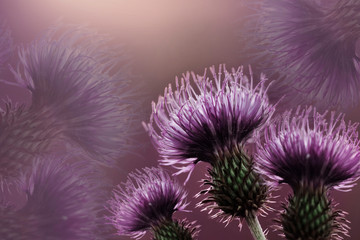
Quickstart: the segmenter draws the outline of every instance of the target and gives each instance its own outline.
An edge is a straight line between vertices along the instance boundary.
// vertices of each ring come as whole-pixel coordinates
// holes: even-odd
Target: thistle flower
[[[181,80],[176,79],[176,89],[173,93],[171,84],[165,89],[164,97],[160,96],[157,103],[152,102],[152,112],[149,125],[142,124],[149,133],[162,158],[161,163],[165,165],[170,165],[179,169],[179,173],[192,171],[196,163],[200,161],[207,162],[212,164],[216,162],[216,158],[224,152],[245,143],[247,139],[251,137],[254,131],[263,125],[272,114],[274,110],[273,106],[269,104],[263,84],[266,78],[262,76],[261,83],[253,88],[253,79],[249,79],[243,75],[243,68],[233,69],[231,73],[226,70],[224,65],[220,65],[218,74],[215,67],[211,67],[212,81],[207,77],[206,70],[203,76],[196,76],[192,73],[195,88],[191,86],[190,73],[185,74]]]
[[[190,171],[189,175],[198,161],[210,163],[212,167],[209,171],[209,179],[205,181],[205,185],[210,185],[210,188],[200,192],[200,194],[207,193],[211,195],[199,204],[211,212],[215,209],[220,211],[213,216],[223,216],[227,222],[234,218],[252,220],[256,219],[257,211],[261,209],[267,201],[268,189],[261,176],[253,169],[253,159],[245,154],[244,145],[248,139],[252,137],[253,133],[264,125],[275,109],[269,104],[264,87],[265,79],[263,75],[260,83],[253,88],[253,78],[249,79],[243,74],[242,66],[229,72],[220,64],[219,73],[211,66],[212,80],[205,74],[201,76],[192,75],[195,87],[191,87],[190,74],[186,73],[180,81],[176,78],[176,89],[173,93],[171,85],[165,89],[164,97],[160,97],[157,104],[153,103],[153,110],[149,124],[145,126],[149,133],[162,158],[161,163],[165,165],[171,165],[178,169],[178,173]],[[258,239],[265,239],[263,235]]]
[[[127,111],[128,105],[125,99],[127,94],[120,96],[114,95],[119,93],[119,89],[125,90],[127,83],[122,74],[122,68],[114,73],[115,66],[118,62],[111,48],[106,46],[107,42],[99,37],[95,38],[92,32],[79,29],[66,32],[57,37],[59,30],[50,31],[44,38],[34,42],[26,48],[22,47],[19,52],[21,64],[15,74],[19,85],[30,90],[32,97],[31,111],[35,113],[45,108],[53,112],[53,116],[63,127],[62,134],[89,153],[102,163],[109,164],[123,152],[127,141],[124,135],[128,134],[130,112]]]
[[[10,211],[6,210],[1,212],[0,229],[0,234],[4,240],[16,239],[18,240],[27,239],[72,240],[79,239],[98,239],[97,233],[99,224],[104,223],[98,216],[103,204],[99,201],[101,193],[100,187],[102,182],[95,178],[96,172],[82,162],[66,164],[63,159],[55,159],[38,160],[36,161],[30,177],[24,179],[23,187],[27,194],[27,201],[24,207],[18,210],[12,209]]]
[[[337,238],[339,234],[347,234],[347,230],[342,222],[343,215],[342,211],[335,211],[328,196],[327,190],[333,188],[339,190],[349,190],[358,176],[359,169],[360,151],[357,129],[358,124],[345,123],[343,115],[336,116],[333,111],[330,116],[330,121],[326,120],[327,113],[320,114],[310,107],[301,111],[299,107],[295,113],[286,112],[280,121],[273,123],[266,129],[265,142],[258,152],[257,157],[259,161],[260,169],[276,183],[287,183],[292,187],[294,194],[289,200],[289,204],[282,216],[282,222],[285,235],[288,239],[329,239],[333,237]],[[295,224],[301,219],[301,223]]]
[[[251,19],[257,23],[249,25],[247,32],[251,39],[250,44],[255,43],[252,47],[256,53],[253,57],[255,62],[262,60],[259,67],[269,76],[277,75],[278,79],[269,90],[269,94],[279,97],[279,90],[283,93],[288,93],[283,101],[298,105],[299,103],[310,104],[315,104],[319,107],[337,107],[339,103],[343,107],[359,103],[360,72],[359,68],[360,60],[359,48],[360,38],[360,2],[355,0],[343,1],[319,1],[301,0],[297,1],[275,0],[265,0],[260,3],[256,14]]]
[[[138,171],[129,175],[128,180],[122,188],[120,185],[113,191],[114,197],[109,201],[110,209],[113,215],[109,220],[114,225],[117,230],[119,235],[123,235],[130,236],[134,238],[141,238],[151,227],[155,240],[166,239],[173,240],[177,239],[184,240],[191,239],[196,233],[196,228],[184,221],[173,220],[172,216],[175,211],[180,211],[184,210],[188,204],[185,201],[187,194],[183,188],[178,183],[173,181],[169,175],[165,171],[160,168],[146,168],[142,171]]]

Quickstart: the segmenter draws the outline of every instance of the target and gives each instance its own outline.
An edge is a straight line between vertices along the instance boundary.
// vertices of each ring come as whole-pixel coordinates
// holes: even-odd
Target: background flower
[[[302,0],[298,1],[274,0],[257,1],[258,5],[249,2],[255,12],[248,20],[247,30],[242,32],[247,41],[249,51],[252,56],[252,62],[271,79],[277,79],[269,90],[270,97],[279,99],[285,93],[285,99],[281,102],[291,107],[300,104],[312,104],[325,109],[330,108],[355,106],[359,101],[358,90],[360,86],[359,57],[360,27],[359,23],[360,19],[360,4],[357,0],[343,1],[316,1]]]
[[[99,178],[99,172],[94,168],[84,161],[79,161],[75,163],[66,163],[64,158],[50,157],[50,159],[38,159],[35,163],[34,167],[30,176],[24,176],[22,186],[27,195],[27,200],[25,205],[19,209],[13,208],[3,208],[0,224],[1,224],[0,231],[2,237],[7,240],[15,239],[19,240],[26,239],[72,240],[79,239],[98,239],[101,227],[104,223],[101,217],[100,212],[103,208],[102,190],[104,181]]]

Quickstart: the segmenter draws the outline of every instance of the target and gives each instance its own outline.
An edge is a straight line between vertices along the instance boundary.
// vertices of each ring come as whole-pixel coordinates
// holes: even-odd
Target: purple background
[[[199,0],[195,1],[185,0],[153,0],[149,1],[129,0],[104,0],[100,1],[88,0],[0,0],[0,18],[5,19],[12,31],[12,35],[16,44],[25,44],[39,37],[45,29],[60,20],[65,23],[82,24],[113,37],[115,42],[125,44],[132,57],[133,69],[137,76],[134,80],[141,82],[145,90],[138,93],[138,97],[144,100],[142,117],[138,121],[148,121],[151,108],[150,102],[158,97],[169,83],[174,83],[175,77],[188,70],[192,70],[198,73],[202,73],[205,67],[226,63],[228,68],[241,65],[244,60],[239,53],[242,46],[238,39],[237,34],[241,25],[237,21],[241,15],[246,14],[239,0]],[[199,239],[252,239],[246,225],[239,233],[236,222],[230,223],[228,227],[208,218],[207,214],[194,208],[192,213],[177,213],[175,217],[185,217],[191,221],[196,220],[198,224],[202,225]],[[129,154],[118,162],[124,171],[118,172],[113,171],[109,172],[113,178],[115,184],[125,180],[127,173],[137,168],[156,165],[158,156],[156,152],[151,145],[149,138],[144,131],[138,138],[139,146],[135,154]],[[360,220],[360,210],[357,204],[359,201],[360,187],[356,186],[351,193],[336,193],[332,195],[339,204],[340,208],[350,213],[348,218],[351,222],[351,239],[360,239],[360,229],[356,227]],[[30,95],[26,90],[6,85],[0,83],[0,94],[3,99],[6,95],[15,102],[29,103]],[[198,200],[191,198],[199,189],[200,181],[206,171],[206,164],[199,164],[189,182],[187,186],[189,192],[190,210]],[[355,108],[348,111],[347,119],[354,121],[360,121],[360,108]],[[264,228],[271,225],[275,212],[267,218],[259,218]],[[280,203],[289,192],[285,189],[272,207],[279,209]],[[270,228],[269,239],[280,239]],[[4,72],[1,78],[11,78],[11,74]],[[147,235],[144,239],[151,238]],[[180,180],[184,179],[183,175]]]

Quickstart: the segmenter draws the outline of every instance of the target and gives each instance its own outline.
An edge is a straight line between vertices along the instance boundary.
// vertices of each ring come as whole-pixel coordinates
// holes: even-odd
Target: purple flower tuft
[[[20,240],[31,239],[68,240],[83,239],[98,239],[99,224],[105,224],[98,215],[102,208],[100,184],[102,182],[95,178],[96,172],[84,161],[69,164],[65,163],[64,159],[52,158],[54,159],[37,160],[30,176],[24,178],[24,182],[23,187],[27,194],[27,201],[24,207],[18,210],[6,211],[1,211],[0,230],[0,234],[5,240],[16,239]]]
[[[257,157],[260,165],[260,170],[276,182],[284,182],[288,184],[296,191],[299,186],[328,187],[333,187],[339,190],[346,190],[350,188],[356,177],[358,177],[360,154],[358,134],[356,130],[358,124],[345,123],[343,115],[336,116],[333,111],[330,115],[330,120],[326,121],[327,113],[319,114],[315,109],[309,108],[302,110],[299,107],[294,114],[290,111],[286,112],[282,118],[268,126],[265,131],[265,143],[259,149]]]
[[[180,210],[184,210],[187,205],[185,199],[187,195],[184,189],[178,183],[173,181],[169,175],[165,171],[160,168],[145,168],[142,172],[138,171],[129,175],[128,180],[123,187],[119,186],[113,191],[114,197],[109,201],[110,209],[113,215],[110,220],[117,230],[119,235],[124,235],[136,238],[141,238],[149,228],[157,228],[161,222],[170,220],[174,212]]]
[[[128,83],[121,74],[123,69],[118,70],[114,73],[116,65],[119,61],[118,56],[114,56],[115,48],[108,47],[106,41],[100,37],[94,37],[94,33],[80,29],[65,32],[59,35],[59,29],[48,32],[46,36],[27,47],[21,48],[19,52],[21,63],[16,74],[18,83],[32,92],[32,101],[31,110],[35,113],[45,108],[52,110],[54,118],[64,127],[62,133],[97,159],[102,163],[111,164],[113,160],[123,153],[127,142],[130,115],[126,92],[122,95],[118,93],[125,90]]]
[[[253,87],[252,75],[250,81],[243,73],[243,68],[233,69],[230,73],[226,70],[224,65],[220,65],[218,74],[214,66],[210,68],[212,76],[208,77],[206,71],[203,76],[197,76],[192,72],[193,84],[190,79],[190,73],[184,74],[182,80],[176,79],[176,88],[174,92],[171,85],[165,89],[164,96],[159,98],[157,103],[152,103],[153,110],[149,123],[145,127],[148,131],[162,158],[161,163],[165,165],[171,165],[179,170],[178,173],[191,172],[198,161],[213,163],[219,152],[230,151],[250,138],[255,129],[263,125],[273,112],[274,108],[269,104],[264,87],[264,76],[261,77],[261,81],[257,86]]]
[[[359,49],[360,39],[360,2],[356,0],[342,1],[320,1],[300,0],[296,1],[280,0],[266,0],[261,2],[258,11],[254,16],[257,25],[250,28],[247,33],[256,39],[250,41],[257,43],[253,47],[257,52],[254,60],[263,62],[260,66],[267,76],[271,76],[277,72],[279,80],[274,82],[273,87],[269,89],[269,93],[279,95],[278,91],[288,93],[284,102],[315,104],[320,107],[334,107],[340,104],[344,107],[359,103],[360,75],[360,53]],[[284,87],[288,91],[282,91]]]

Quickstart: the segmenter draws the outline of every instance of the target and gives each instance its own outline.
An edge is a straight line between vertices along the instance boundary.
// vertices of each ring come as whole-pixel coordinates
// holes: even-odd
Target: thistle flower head
[[[265,122],[273,112],[273,107],[269,104],[263,84],[265,79],[263,75],[260,83],[254,87],[252,78],[247,78],[243,73],[242,66],[229,72],[221,64],[217,73],[215,67],[210,68],[211,76],[207,75],[206,70],[203,76],[197,76],[192,72],[192,82],[189,73],[185,74],[181,80],[176,79],[176,88],[173,92],[171,84],[166,88],[163,96],[159,97],[158,102],[152,104],[152,111],[150,122],[146,127],[162,158],[161,163],[165,165],[171,165],[179,169],[179,173],[191,171],[198,161],[213,163],[217,155],[225,151],[242,144],[251,136],[253,132]]]
[[[257,157],[258,161],[263,172],[275,181],[284,182],[288,184],[295,190],[301,185],[320,187],[324,186],[329,187],[333,187],[340,190],[351,186],[354,179],[358,176],[360,156],[358,134],[356,130],[358,124],[345,123],[343,115],[336,115],[333,111],[330,115],[330,121],[327,120],[328,113],[320,114],[310,107],[302,110],[299,107],[296,112],[287,111],[281,119],[269,125],[265,131],[265,143],[259,149]]]
[[[257,23],[247,30],[249,35],[254,38],[250,41],[257,44],[252,47],[258,50],[254,57],[255,61],[262,60],[261,68],[269,77],[276,73],[280,76],[278,81],[274,81],[274,91],[270,88],[269,93],[277,94],[280,87],[285,88],[292,93],[287,95],[284,101],[294,104],[304,103],[309,104],[315,104],[319,107],[337,107],[339,103],[342,108],[359,102],[360,72],[360,57],[358,48],[360,39],[360,2],[355,0],[343,1],[323,1],[301,0],[297,1],[277,0],[266,0],[261,2],[257,14],[252,18]]]
[[[94,37],[94,33],[81,29],[67,30],[60,35],[58,30],[49,31],[46,36],[27,47],[22,47],[19,52],[21,63],[15,74],[20,85],[30,90],[32,94],[32,101],[31,110],[36,113],[40,109],[46,108],[51,110],[56,118],[64,127],[63,134],[98,159],[102,163],[112,163],[114,159],[120,155],[126,144],[126,136],[129,126],[128,102],[120,96],[115,95],[125,88],[127,82],[121,74],[122,69],[115,71],[115,65],[119,63],[117,58],[111,50],[116,50],[106,46],[107,41],[99,37]]]
[[[171,222],[172,215],[175,211],[184,210],[187,205],[185,199],[187,194],[182,187],[178,183],[174,182],[166,172],[160,168],[145,168],[142,172],[138,171],[129,175],[128,180],[123,187],[119,186],[113,191],[114,197],[109,201],[110,209],[113,215],[110,220],[117,230],[119,235],[124,235],[131,236],[135,238],[139,238],[143,236],[147,230],[151,228],[156,229],[165,222]]]
[[[45,161],[38,159],[36,160],[30,176],[23,178],[23,188],[27,195],[27,203],[19,210],[6,212],[6,219],[0,221],[1,236],[7,239],[45,239],[54,240],[97,239],[97,235],[99,224],[103,223],[98,214],[102,207],[99,195],[102,195],[99,180],[95,178],[96,172],[83,162],[71,163],[66,164],[64,159],[54,157]]]

